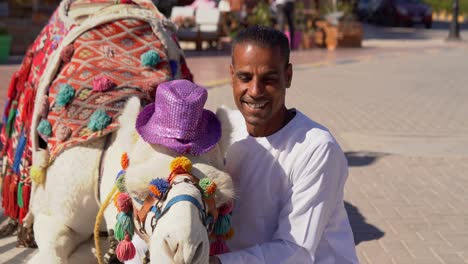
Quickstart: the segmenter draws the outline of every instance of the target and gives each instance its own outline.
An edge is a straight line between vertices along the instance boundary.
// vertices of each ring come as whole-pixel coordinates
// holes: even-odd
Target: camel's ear
[[[122,114],[119,118],[120,127],[117,136],[116,141],[122,146],[122,150],[128,152],[133,148],[139,138],[139,136],[135,128],[136,120],[139,113],[141,109],[140,99],[136,97],[131,97],[127,102]]]
[[[219,120],[221,124],[222,132],[222,136],[219,143],[222,153],[225,154],[226,150],[232,143],[238,133],[245,132],[245,122],[242,116],[239,111],[227,108],[226,106],[222,105],[216,110],[216,115]]]

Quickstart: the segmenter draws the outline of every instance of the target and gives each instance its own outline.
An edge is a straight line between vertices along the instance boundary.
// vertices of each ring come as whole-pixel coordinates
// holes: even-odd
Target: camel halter
[[[207,229],[208,233],[212,232],[215,221],[216,222],[218,215],[215,202],[213,197],[205,198],[204,190],[199,185],[199,179],[187,172],[183,172],[183,174],[177,174],[177,172],[172,172],[169,178],[169,186],[162,195],[160,199],[158,199],[150,195],[148,195],[144,202],[134,198],[133,199],[143,206],[139,210],[134,207],[134,221],[138,224],[139,228],[137,233],[145,242],[149,243],[149,237],[145,229],[145,224],[147,217],[147,215],[150,211],[154,213],[150,223],[153,232],[158,222],[176,203],[185,201],[193,204],[198,209],[201,221]],[[172,198],[165,205],[162,210],[162,205],[167,199],[168,194],[174,185],[180,184],[182,182],[191,184],[198,189],[203,202],[201,204],[198,199],[190,195],[178,195]],[[185,177],[183,180],[176,182],[175,179],[179,177]]]
[[[187,158],[182,156],[174,159],[171,163],[171,173],[167,180],[159,178],[154,179],[150,182],[148,187],[149,193],[143,202],[136,197],[131,198],[127,192],[125,186],[125,173],[129,165],[129,161],[127,153],[123,153],[121,159],[122,170],[118,174],[116,178],[114,187],[102,205],[97,216],[94,231],[96,254],[99,264],[102,264],[101,252],[99,241],[99,226],[102,220],[103,214],[113,196],[115,206],[116,206],[119,212],[117,216],[117,222],[115,226],[115,238],[120,241],[115,251],[118,258],[121,262],[133,259],[136,254],[136,250],[130,238],[135,234],[139,235],[146,243],[149,243],[149,236],[145,229],[145,225],[149,211],[154,213],[150,223],[153,232],[159,220],[176,204],[180,202],[190,202],[198,209],[201,220],[207,230],[211,242],[210,247],[210,255],[220,254],[229,252],[224,240],[230,239],[233,235],[233,231],[231,227],[231,219],[232,203],[226,204],[217,209],[215,199],[216,183],[209,178],[198,179],[190,173],[192,166],[191,161]],[[200,192],[202,203],[196,198],[190,195],[178,195],[172,198],[162,207],[167,198],[170,191],[173,186],[184,182],[194,185]],[[133,200],[142,205],[139,211],[133,204]],[[179,181],[174,181],[180,177],[184,178]]]

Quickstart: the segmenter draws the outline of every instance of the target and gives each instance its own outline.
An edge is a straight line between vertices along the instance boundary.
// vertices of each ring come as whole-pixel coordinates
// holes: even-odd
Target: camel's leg
[[[34,229],[37,243],[40,251],[31,259],[30,264],[41,263],[52,263],[50,264],[68,263],[68,256],[74,251],[77,246],[89,237],[89,234],[81,234],[74,231],[64,224],[62,220],[55,216],[49,216],[42,214],[36,215]]]
[[[60,154],[48,169],[45,184],[36,188],[33,197],[32,209],[34,216],[34,230],[39,252],[29,263],[68,263],[68,258],[82,242],[91,237],[98,207],[95,190],[97,182],[98,167],[104,140],[95,140],[83,146],[75,147],[69,149]]]

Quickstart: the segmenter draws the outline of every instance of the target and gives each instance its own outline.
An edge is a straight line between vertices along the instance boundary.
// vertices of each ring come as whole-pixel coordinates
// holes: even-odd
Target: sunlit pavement
[[[468,179],[465,174],[468,169],[468,94],[467,84],[468,48],[466,43],[444,43],[444,32],[437,29],[428,33],[420,28],[414,34],[431,34],[428,38],[402,39],[370,38],[365,41],[363,49],[344,49],[331,52],[319,49],[293,52],[292,61],[295,65],[293,85],[287,92],[287,105],[299,109],[315,120],[328,127],[340,142],[348,158],[350,173],[345,192],[346,207],[350,218],[361,263],[425,264],[438,263],[449,264],[468,263]],[[234,107],[228,82],[229,55],[207,53],[203,56],[187,52],[189,65],[195,74],[196,81],[210,87],[207,107],[214,110],[220,104]],[[35,250],[15,248],[15,238],[0,239],[0,263],[23,263]],[[6,94],[7,82],[16,65],[0,66],[1,94]],[[407,28],[395,29],[386,28],[381,35],[412,30]]]

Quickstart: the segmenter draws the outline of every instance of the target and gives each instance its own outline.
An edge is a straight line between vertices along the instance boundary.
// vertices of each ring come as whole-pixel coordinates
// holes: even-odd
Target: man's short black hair
[[[239,32],[233,41],[232,46],[232,54],[233,56],[235,45],[249,43],[257,45],[263,47],[272,49],[278,47],[280,48],[280,52],[285,62],[285,66],[289,64],[290,49],[288,40],[284,33],[273,28],[269,27],[254,25],[256,26],[251,26]]]

